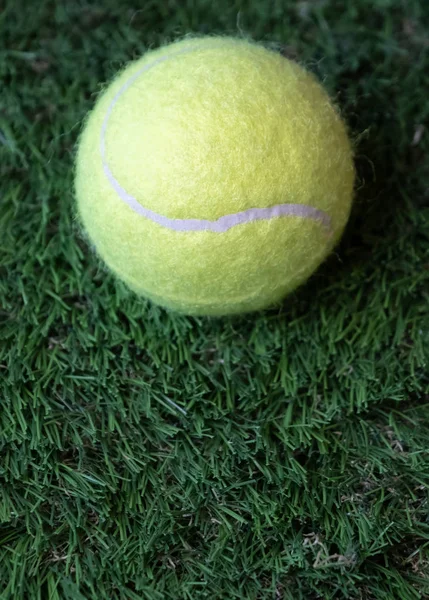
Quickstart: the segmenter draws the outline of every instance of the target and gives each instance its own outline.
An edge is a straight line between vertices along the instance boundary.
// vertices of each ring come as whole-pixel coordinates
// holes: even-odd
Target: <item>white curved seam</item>
[[[261,220],[290,216],[306,218],[319,222],[332,234],[332,226],[331,219],[327,213],[310,205],[288,203],[278,204],[270,207],[258,208],[251,208],[241,212],[224,215],[215,220],[201,219],[188,219],[170,218],[146,208],[134,197],[125,190],[113,174],[109,166],[106,155],[106,133],[110,117],[115,106],[120,98],[142,74],[157,65],[174,57],[201,49],[197,48],[187,48],[173,54],[161,57],[150,63],[139,70],[126,81],[114,96],[108,108],[102,124],[100,136],[100,151],[104,173],[110,184],[122,201],[138,214],[162,226],[175,231],[210,231],[218,233],[223,233],[235,226]]]

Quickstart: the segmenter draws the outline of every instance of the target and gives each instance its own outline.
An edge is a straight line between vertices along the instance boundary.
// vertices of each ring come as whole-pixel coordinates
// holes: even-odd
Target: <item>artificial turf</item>
[[[429,597],[429,303],[429,169],[428,165],[429,5],[422,0],[322,0],[318,1],[228,0],[113,1],[109,2],[5,0],[0,20],[0,600],[201,600],[415,599]],[[348,123],[355,148],[358,177],[354,212],[341,245],[310,281],[274,311],[232,319],[199,319],[173,315],[135,296],[104,269],[79,230],[73,198],[73,159],[80,126],[102,85],[128,60],[155,46],[192,32],[243,35],[272,44],[311,69],[325,83]]]

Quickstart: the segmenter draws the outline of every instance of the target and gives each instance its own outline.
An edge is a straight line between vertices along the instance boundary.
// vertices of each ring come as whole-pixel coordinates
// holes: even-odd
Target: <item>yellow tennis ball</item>
[[[222,315],[262,309],[275,303],[308,278],[334,246],[344,228],[350,212],[354,177],[352,154],[345,127],[325,92],[312,76],[295,63],[255,43],[232,38],[207,38],[188,39],[153,51],[127,66],[106,89],[90,114],[80,140],[76,166],[76,196],[81,219],[100,256],[115,273],[134,290],[164,306],[190,314]]]

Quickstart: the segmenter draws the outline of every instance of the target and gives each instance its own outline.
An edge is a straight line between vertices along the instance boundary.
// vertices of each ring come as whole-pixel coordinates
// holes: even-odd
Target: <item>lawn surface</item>
[[[54,1],[5,0],[0,21],[0,600],[215,600],[416,599],[429,596],[429,356],[429,106],[429,4],[421,0],[286,0]],[[284,47],[283,51],[309,67],[324,83],[342,110],[355,145],[358,176],[355,210],[340,247],[309,282],[275,311],[233,319],[211,320],[173,315],[135,296],[106,272],[85,241],[75,217],[72,176],[75,144],[84,118],[101,87],[126,61],[189,32],[243,35]]]

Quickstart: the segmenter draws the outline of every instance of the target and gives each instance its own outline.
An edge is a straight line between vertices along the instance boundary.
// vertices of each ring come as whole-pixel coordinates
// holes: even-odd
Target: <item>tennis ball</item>
[[[78,210],[85,228],[103,261],[132,289],[162,305],[189,314],[222,315],[262,309],[273,304],[306,280],[331,251],[345,226],[351,208],[354,174],[351,148],[344,125],[324,90],[308,72],[279,54],[257,44],[235,38],[190,38],[148,53],[125,68],[102,93],[89,116],[78,146],[76,166],[76,191]]]

